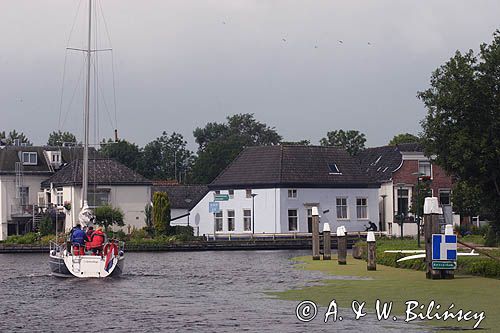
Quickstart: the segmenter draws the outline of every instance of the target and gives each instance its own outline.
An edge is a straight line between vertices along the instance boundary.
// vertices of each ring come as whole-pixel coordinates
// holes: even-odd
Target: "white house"
[[[53,175],[63,166],[82,155],[82,147],[39,147],[16,145],[12,146],[0,146],[0,240],[5,240],[8,235],[22,234],[31,231],[39,215],[40,209],[47,208],[43,195],[40,195],[40,186],[41,182]],[[95,149],[88,151],[92,157],[95,153]]]
[[[144,217],[144,206],[150,203],[152,182],[117,161],[106,158],[89,159],[89,182],[87,199],[90,209],[107,204],[119,208],[123,211],[125,225],[122,229],[127,232],[134,227],[139,229],[145,226]],[[66,231],[78,223],[78,218],[82,205],[81,199],[83,162],[81,159],[76,159],[64,167],[51,177],[42,182],[41,186],[48,202],[56,206],[60,209],[64,209],[66,214],[65,221]]]
[[[212,235],[217,234],[257,233],[311,233],[311,208],[317,206],[321,212],[320,231],[324,222],[329,222],[333,231],[338,226],[343,225],[350,231],[364,231],[370,220],[378,222],[379,216],[378,196],[380,184],[370,179],[360,167],[359,161],[351,156],[344,150],[332,147],[302,146],[267,146],[246,148],[238,156],[209,186],[209,191],[191,211],[191,219],[199,229],[200,234]],[[221,210],[216,213],[209,213],[209,203],[215,201],[215,196],[220,194],[227,195],[228,201],[217,201]]]

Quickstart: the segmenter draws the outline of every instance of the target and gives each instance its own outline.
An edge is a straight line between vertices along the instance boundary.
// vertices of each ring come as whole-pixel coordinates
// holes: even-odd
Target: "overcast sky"
[[[250,0],[100,0],[114,51],[117,120],[120,136],[141,146],[160,135],[162,131],[182,133],[194,150],[193,129],[212,121],[222,122],[228,114],[254,113],[257,119],[275,127],[286,140],[310,139],[314,145],[330,129],[356,129],[366,134],[368,146],[384,145],[399,132],[418,133],[425,110],[415,93],[428,87],[430,73],[459,50],[477,49],[481,42],[490,42],[493,31],[500,28],[500,1],[420,0],[416,1]],[[81,138],[83,87],[77,84],[83,56],[77,52],[64,50],[67,46],[84,47],[86,0],[82,1],[78,16],[74,19],[81,0],[0,0],[0,130],[20,129],[37,144],[46,143],[48,133],[59,128],[71,131]],[[102,52],[99,57],[102,69],[100,84],[106,105],[101,104],[99,120],[100,137],[111,137],[114,120],[111,67],[111,52]],[[97,23],[101,47],[109,47],[102,17]],[[61,89],[66,54],[66,85]],[[75,27],[68,43],[68,39],[74,21]]]

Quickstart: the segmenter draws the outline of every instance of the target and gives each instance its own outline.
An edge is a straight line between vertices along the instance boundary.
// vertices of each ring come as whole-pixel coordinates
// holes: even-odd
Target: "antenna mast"
[[[90,93],[91,59],[91,38],[92,6],[92,0],[89,0],[89,9],[88,32],[88,46],[86,51],[87,53],[87,73],[86,92],[85,97],[84,130],[84,140],[83,163],[83,169],[82,192],[82,207],[84,206],[87,200],[88,184],[88,156],[89,134]]]

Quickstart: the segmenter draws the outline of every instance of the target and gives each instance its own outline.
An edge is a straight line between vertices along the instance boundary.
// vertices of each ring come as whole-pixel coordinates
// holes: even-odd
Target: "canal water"
[[[359,331],[368,332],[423,332],[422,327],[396,322],[377,322],[374,316],[357,321],[352,318],[347,318],[341,322],[323,324],[321,317],[327,307],[320,308],[318,317],[310,322],[300,322],[295,316],[296,301],[282,301],[269,296],[266,292],[285,290],[318,283],[328,277],[321,273],[296,269],[290,258],[310,253],[302,251],[236,251],[232,252],[193,252],[127,253],[125,274],[121,278],[98,279],[64,279],[51,276],[48,267],[48,256],[41,254],[0,254],[0,332],[53,332],[84,331],[99,332],[103,331],[130,332],[305,332]]]

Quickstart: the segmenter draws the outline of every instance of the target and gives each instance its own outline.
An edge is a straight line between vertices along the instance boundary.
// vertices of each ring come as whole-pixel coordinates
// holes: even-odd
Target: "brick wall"
[[[399,183],[412,184],[417,184],[417,176],[412,173],[418,172],[418,161],[414,160],[405,160],[402,165],[400,169],[393,174],[393,184],[395,185]],[[452,185],[452,178],[446,174],[446,173],[442,168],[435,164],[432,164],[432,180],[431,187],[433,190],[434,196],[439,196],[439,189],[451,189]]]

